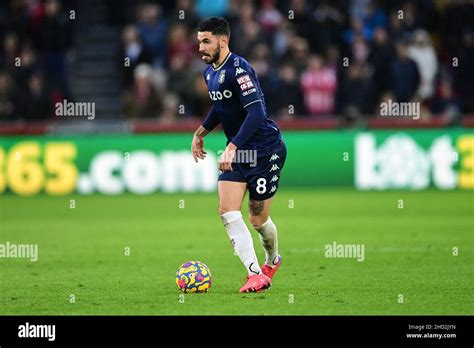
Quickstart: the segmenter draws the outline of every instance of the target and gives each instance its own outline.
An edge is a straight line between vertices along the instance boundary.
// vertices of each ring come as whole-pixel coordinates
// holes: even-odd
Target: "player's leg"
[[[221,215],[231,211],[240,211],[242,206],[243,201],[247,190],[247,182],[228,181],[220,180],[218,183],[219,209],[219,214]]]
[[[258,158],[256,166],[248,171],[247,175],[249,195],[249,216],[252,226],[256,229],[259,234],[261,242],[266,254],[265,264],[261,268],[263,273],[271,278],[275,274],[281,263],[281,258],[278,252],[278,237],[277,230],[275,225],[270,217],[270,210],[274,196],[278,190],[281,172],[285,162],[287,152],[285,143],[281,142],[269,155]]]
[[[249,220],[253,227],[258,233],[264,250],[266,255],[265,264],[266,265],[273,268],[281,263],[281,258],[278,252],[278,235],[276,226],[270,217],[270,210],[273,199],[273,197],[261,201],[250,199],[249,202]]]
[[[258,262],[254,248],[253,241],[249,230],[242,217],[241,210],[242,203],[246,193],[247,187],[247,183],[243,182],[229,181],[220,181],[218,183],[219,205],[219,213],[226,229],[230,240],[235,250],[246,268],[249,275],[261,274],[261,269]]]

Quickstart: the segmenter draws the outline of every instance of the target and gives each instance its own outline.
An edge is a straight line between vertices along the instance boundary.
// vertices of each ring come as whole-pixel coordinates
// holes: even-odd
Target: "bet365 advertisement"
[[[205,139],[205,147],[208,152],[207,158],[197,164],[193,160],[190,149],[192,134],[126,135],[107,135],[62,137],[50,136],[38,137],[26,136],[0,137],[0,192],[28,196],[44,193],[51,195],[66,195],[71,193],[116,195],[127,192],[137,194],[180,192],[215,192],[218,173],[218,158],[225,145],[223,133],[209,134]],[[433,187],[441,190],[460,189],[474,189],[474,132],[470,129],[363,131],[359,130],[284,132],[289,154],[281,178],[281,187],[353,187],[360,190],[377,190],[398,189],[421,190]]]

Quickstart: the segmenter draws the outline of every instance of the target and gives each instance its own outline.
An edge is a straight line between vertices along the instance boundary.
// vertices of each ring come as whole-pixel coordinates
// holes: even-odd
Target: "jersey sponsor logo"
[[[245,83],[244,83],[240,85],[241,90],[244,91],[245,91],[249,89],[254,87],[253,83],[250,81]]]
[[[225,70],[221,70],[219,75],[218,80],[219,84],[222,84],[224,82],[225,78]]]
[[[256,92],[256,89],[254,88],[250,89],[252,90],[245,91],[241,94],[244,96],[246,96],[255,92]]]
[[[247,73],[246,75],[242,76],[238,78],[237,77],[237,81],[241,86],[241,84],[246,83],[250,81],[251,81],[250,77]]]
[[[247,73],[248,72],[244,69],[239,67],[236,69],[235,76],[239,75],[243,73]]]
[[[238,57],[234,58],[234,66],[237,67],[239,66],[239,63],[240,61]]]
[[[209,95],[211,100],[213,101],[222,100],[222,99],[227,98],[228,99],[232,97],[232,91],[228,90],[224,90],[223,92],[219,91],[209,91]]]
[[[249,89],[254,87],[249,75],[248,74],[237,78],[237,82],[239,83],[241,91],[245,91]]]

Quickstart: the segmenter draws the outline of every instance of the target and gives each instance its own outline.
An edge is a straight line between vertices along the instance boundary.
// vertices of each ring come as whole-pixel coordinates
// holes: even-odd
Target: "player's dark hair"
[[[228,22],[225,18],[221,17],[213,17],[206,19],[199,23],[198,27],[198,31],[203,32],[208,31],[212,33],[214,35],[224,35],[229,37],[230,39],[230,26]]]

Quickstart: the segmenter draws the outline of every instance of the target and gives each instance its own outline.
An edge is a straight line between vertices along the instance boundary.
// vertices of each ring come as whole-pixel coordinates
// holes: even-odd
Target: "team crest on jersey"
[[[245,72],[247,71],[242,68],[238,67],[236,70],[235,75],[236,76],[243,73],[247,73]]]
[[[221,70],[219,75],[218,80],[219,84],[222,84],[224,82],[225,78],[225,70]]]

